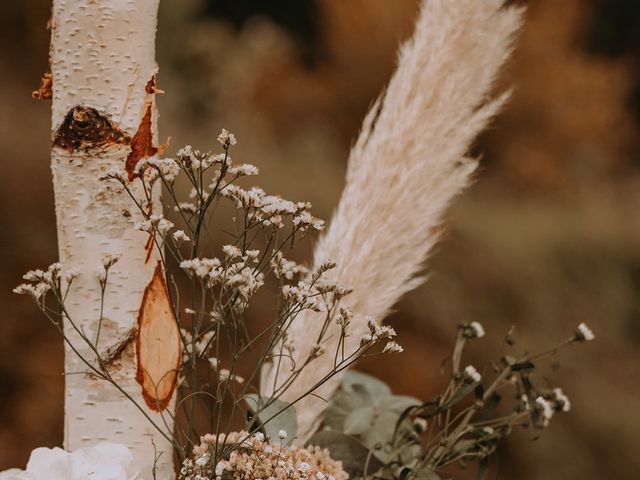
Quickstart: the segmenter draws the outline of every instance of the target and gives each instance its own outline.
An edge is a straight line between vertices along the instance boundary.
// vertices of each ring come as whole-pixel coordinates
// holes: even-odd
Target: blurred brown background
[[[428,398],[443,387],[438,365],[449,350],[458,322],[476,320],[484,323],[489,335],[470,349],[468,359],[478,365],[500,356],[502,335],[515,324],[522,343],[534,349],[561,339],[582,320],[594,329],[598,341],[561,353],[562,368],[549,382],[561,385],[573,401],[572,413],[558,416],[538,442],[522,432],[500,449],[496,479],[640,479],[640,137],[640,2],[636,0],[530,0],[527,21],[502,83],[515,87],[512,101],[474,148],[484,156],[476,184],[457,202],[448,219],[448,234],[431,259],[429,283],[403,300],[391,318],[407,353],[362,368],[379,373],[399,392]],[[397,44],[409,34],[417,0],[162,0],[158,46],[159,84],[168,94],[160,100],[162,138],[172,136],[172,151],[187,143],[207,150],[223,125],[237,134],[240,143],[236,157],[261,167],[258,184],[287,198],[312,201],[320,217],[328,219],[340,195],[349,146],[368,106],[392,73]],[[6,0],[0,3],[0,151],[3,181],[0,191],[0,301],[4,309],[0,323],[0,469],[24,465],[32,447],[60,445],[62,438],[62,341],[29,301],[9,293],[26,269],[51,263],[56,257],[55,223],[49,163],[49,105],[29,98],[47,64],[49,0]]]

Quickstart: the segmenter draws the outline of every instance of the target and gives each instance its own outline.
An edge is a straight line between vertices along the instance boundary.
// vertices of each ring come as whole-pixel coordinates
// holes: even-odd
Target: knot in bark
[[[127,145],[131,142],[129,135],[123,131],[106,115],[101,114],[98,110],[92,107],[79,105],[74,107],[66,114],[64,119],[54,135],[54,145],[69,151],[98,149],[106,149],[120,145]]]

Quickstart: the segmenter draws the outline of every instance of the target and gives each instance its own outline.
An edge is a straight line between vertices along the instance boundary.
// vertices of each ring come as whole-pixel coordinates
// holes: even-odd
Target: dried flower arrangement
[[[101,175],[101,189],[127,199],[137,230],[147,237],[147,260],[157,258],[154,274],[143,295],[137,325],[112,346],[102,341],[109,322],[104,308],[117,300],[109,295],[118,280],[118,253],[104,253],[92,279],[59,263],[27,273],[15,292],[31,296],[81,362],[81,374],[120,392],[173,449],[157,453],[152,471],[129,471],[132,456],[126,446],[106,442],[69,453],[59,449],[34,451],[26,470],[0,473],[0,479],[80,478],[121,479],[140,477],[172,478],[172,473],[154,467],[162,455],[179,459],[181,479],[293,479],[344,480],[348,478],[445,479],[449,465],[477,461],[479,478],[483,478],[498,443],[518,427],[544,429],[555,412],[568,412],[571,403],[561,389],[537,386],[534,374],[537,360],[553,356],[559,348],[595,338],[584,323],[565,341],[541,354],[504,355],[483,370],[462,362],[466,345],[486,335],[479,322],[460,325],[451,360],[448,386],[430,401],[396,395],[380,379],[348,370],[361,357],[402,352],[394,329],[381,323],[398,298],[424,280],[416,277],[438,236],[434,233],[448,204],[467,184],[478,162],[466,156],[471,142],[506,100],[505,95],[486,101],[497,72],[508,55],[513,35],[520,23],[521,10],[497,0],[424,1],[414,35],[401,49],[396,75],[371,110],[351,154],[345,190],[333,220],[316,248],[313,268],[297,264],[288,258],[297,243],[312,232],[324,230],[324,222],[312,216],[310,203],[289,201],[242,183],[259,172],[255,166],[231,161],[236,136],[224,129],[217,138],[219,151],[204,153],[187,146],[168,159],[153,153]],[[88,331],[69,305],[69,292],[82,288],[96,291],[99,298],[94,331]],[[274,317],[257,326],[246,323],[245,314],[258,290],[274,288]],[[219,231],[224,221],[212,215],[225,205],[233,207],[227,242],[216,255],[210,255],[209,237],[214,223]],[[178,226],[153,209],[160,186],[179,222]],[[123,382],[122,363],[136,364],[135,378],[142,391],[138,397]],[[186,200],[180,193],[185,184],[190,192]],[[509,334],[505,341],[512,349],[515,339]]]

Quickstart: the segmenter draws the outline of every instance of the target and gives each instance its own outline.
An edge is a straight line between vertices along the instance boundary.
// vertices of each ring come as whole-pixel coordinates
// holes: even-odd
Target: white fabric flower
[[[119,444],[103,442],[93,447],[82,448],[71,453],[57,447],[52,449],[43,447],[34,449],[31,454],[25,470],[11,469],[0,473],[0,480],[131,480],[137,476],[131,477],[127,475],[126,468],[132,461],[132,454],[126,446]]]

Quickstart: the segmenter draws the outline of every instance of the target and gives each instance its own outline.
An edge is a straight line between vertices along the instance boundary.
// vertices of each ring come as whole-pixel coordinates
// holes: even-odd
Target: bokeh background
[[[489,335],[469,349],[469,360],[479,366],[501,355],[503,334],[514,324],[521,340],[516,349],[541,347],[562,339],[582,320],[596,332],[597,341],[560,353],[561,369],[553,374],[552,385],[561,385],[574,402],[571,414],[558,416],[537,442],[523,431],[500,448],[496,479],[640,479],[640,109],[640,2],[636,0],[530,0],[526,23],[501,83],[515,88],[512,101],[473,148],[484,156],[475,185],[459,198],[447,219],[448,233],[429,262],[430,282],[401,301],[390,320],[407,352],[361,368],[378,373],[400,393],[429,398],[445,384],[438,367],[450,348],[459,322],[476,320],[484,324]],[[356,136],[363,115],[392,72],[398,43],[410,33],[417,0],[162,0],[158,43],[159,85],[168,93],[159,100],[161,137],[172,136],[172,151],[187,143],[207,150],[223,125],[237,134],[240,143],[236,157],[261,167],[260,186],[289,198],[311,200],[318,215],[328,220],[341,192],[349,146]],[[10,294],[26,269],[51,263],[57,255],[49,158],[49,104],[29,98],[47,64],[49,0],[5,0],[0,3],[0,146],[1,177],[0,207],[0,469],[24,465],[32,447],[61,445],[63,412],[62,341],[27,299]]]

